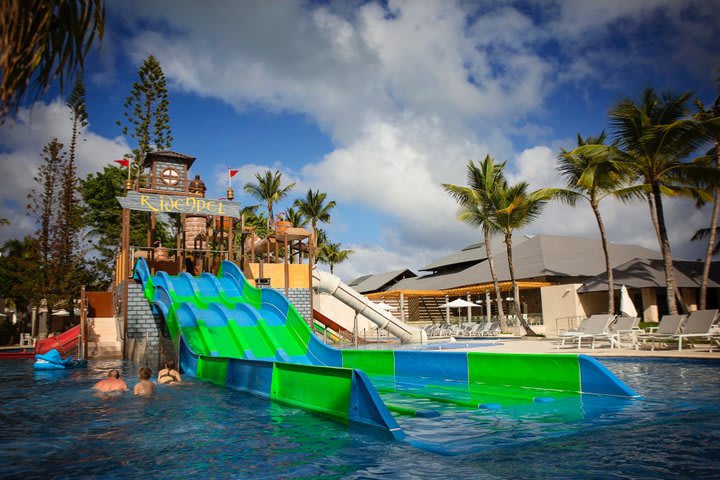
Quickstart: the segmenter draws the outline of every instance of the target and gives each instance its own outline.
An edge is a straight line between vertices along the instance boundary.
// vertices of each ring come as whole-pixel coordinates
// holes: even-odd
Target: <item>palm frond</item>
[[[620,200],[621,202],[626,203],[645,201],[649,192],[651,192],[651,187],[647,184],[638,184],[618,189],[605,195],[605,196],[610,195]]]

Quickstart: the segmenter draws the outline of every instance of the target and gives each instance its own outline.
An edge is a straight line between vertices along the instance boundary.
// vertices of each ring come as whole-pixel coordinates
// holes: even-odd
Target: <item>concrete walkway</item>
[[[700,344],[694,347],[687,347],[683,345],[683,351],[677,351],[677,345],[672,343],[670,347],[656,347],[655,351],[651,351],[649,346],[637,350],[627,347],[610,349],[607,344],[597,345],[595,349],[588,347],[578,348],[569,343],[565,346],[558,349],[555,340],[543,338],[533,339],[514,337],[475,339],[457,338],[450,350],[455,351],[497,352],[514,353],[549,353],[572,354],[582,353],[595,357],[635,357],[658,358],[679,358],[720,359],[720,348],[716,344],[711,352],[708,344]],[[431,343],[439,343],[446,344],[451,341],[447,338],[437,340],[433,339]],[[473,347],[472,344],[482,343],[482,346]],[[466,347],[462,344],[470,344]]]

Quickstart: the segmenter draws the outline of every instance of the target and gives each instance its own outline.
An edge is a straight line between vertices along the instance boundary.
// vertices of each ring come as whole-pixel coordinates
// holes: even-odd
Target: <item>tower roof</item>
[[[186,164],[189,169],[196,159],[196,157],[189,156],[184,154],[172,151],[166,150],[160,151],[155,151],[147,153],[143,161],[143,167],[149,167],[152,162],[157,159],[163,158],[175,161]]]

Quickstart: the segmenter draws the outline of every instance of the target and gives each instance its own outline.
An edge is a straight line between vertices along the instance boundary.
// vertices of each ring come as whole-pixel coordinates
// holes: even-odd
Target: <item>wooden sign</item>
[[[126,197],[116,197],[123,208],[132,210],[162,213],[175,213],[205,215],[213,215],[240,218],[240,204],[224,200],[218,200],[192,196],[178,196],[153,194],[130,191]]]

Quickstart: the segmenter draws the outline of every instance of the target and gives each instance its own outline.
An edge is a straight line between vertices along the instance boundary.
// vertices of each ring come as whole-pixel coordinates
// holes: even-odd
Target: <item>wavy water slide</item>
[[[223,261],[217,277],[207,273],[194,277],[186,273],[174,277],[162,272],[151,275],[145,262],[139,258],[134,277],[143,284],[146,296],[157,312],[163,316],[180,355],[181,368],[192,377],[246,391],[331,417],[342,422],[377,427],[398,439],[407,437],[393,415],[430,416],[440,414],[443,406],[476,410],[511,408],[518,404],[529,406],[571,399],[575,410],[585,396],[634,398],[639,396],[593,358],[576,354],[501,354],[497,353],[382,350],[337,350],[321,342],[286,298],[275,289],[257,289],[248,282],[235,264]],[[321,276],[319,288],[336,293],[342,285]],[[403,327],[383,318],[387,326],[402,334]]]

